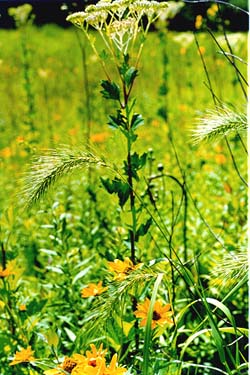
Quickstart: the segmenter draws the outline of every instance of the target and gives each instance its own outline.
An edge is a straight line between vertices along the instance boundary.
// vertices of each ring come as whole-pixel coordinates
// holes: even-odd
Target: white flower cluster
[[[168,6],[167,2],[163,2],[140,0],[101,0],[95,5],[90,5],[86,7],[85,11],[73,13],[67,17],[67,20],[71,22],[85,31],[88,32],[88,27],[89,25],[101,33],[102,37],[106,36],[108,40],[106,44],[111,48],[112,44],[122,53],[126,54],[128,50],[131,41],[135,41],[137,34],[141,31],[144,35],[148,32],[150,24],[156,20],[159,16],[160,12]]]

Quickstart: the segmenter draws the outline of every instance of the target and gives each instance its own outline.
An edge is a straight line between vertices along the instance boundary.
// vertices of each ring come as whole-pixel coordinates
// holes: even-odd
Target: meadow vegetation
[[[196,34],[169,32],[158,23],[158,28],[147,33],[140,59],[137,59],[141,41],[135,41],[133,53],[104,48],[103,41],[97,31],[88,29],[88,35],[76,28],[62,29],[52,24],[37,28],[31,24],[20,25],[16,30],[0,30],[0,129],[2,135],[0,139],[0,248],[0,366],[2,375],[19,374],[66,374],[85,375],[146,374],[163,375],[167,374],[242,375],[248,373],[247,307],[248,303],[246,238],[247,216],[246,89],[247,35],[243,33],[223,34],[223,28],[216,35],[197,26]],[[102,63],[91,47],[94,42]]]

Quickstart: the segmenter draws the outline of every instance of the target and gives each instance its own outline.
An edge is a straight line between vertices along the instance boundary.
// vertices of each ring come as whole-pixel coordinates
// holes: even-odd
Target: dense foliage
[[[0,194],[0,233],[1,255],[0,280],[0,374],[126,374],[226,374],[230,375],[247,374],[247,257],[245,253],[247,218],[245,131],[246,127],[245,105],[246,101],[246,34],[178,33],[168,32],[158,22],[156,32],[143,35],[146,40],[140,60],[135,52],[128,54],[119,43],[120,53],[112,57],[113,44],[104,49],[100,36],[93,29],[86,35],[76,29],[64,30],[52,25],[38,28],[28,24],[18,26],[17,30],[1,31],[0,86],[2,101],[0,112],[0,163],[1,171]],[[97,56],[91,49],[92,42],[99,52]],[[140,49],[141,41],[132,46]],[[46,192],[54,184],[54,190]]]

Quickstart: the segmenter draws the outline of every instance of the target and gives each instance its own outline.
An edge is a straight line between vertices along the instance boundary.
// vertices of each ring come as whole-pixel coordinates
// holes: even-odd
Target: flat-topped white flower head
[[[118,53],[126,54],[130,52],[130,49],[133,49],[137,36],[141,33],[145,37],[151,24],[158,18],[162,9],[166,9],[168,5],[167,2],[163,2],[142,0],[101,0],[96,4],[87,6],[84,12],[79,12],[68,15],[67,20],[71,22],[76,26],[79,27],[88,34],[90,25],[92,27],[100,33],[103,40],[108,51],[114,56]]]

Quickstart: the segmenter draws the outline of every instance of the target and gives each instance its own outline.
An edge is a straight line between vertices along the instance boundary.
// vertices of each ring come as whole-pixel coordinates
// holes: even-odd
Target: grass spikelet
[[[85,168],[91,165],[106,167],[108,166],[104,159],[96,156],[89,152],[84,152],[83,150],[76,148],[70,148],[66,146],[60,147],[62,148],[48,150],[42,155],[34,159],[28,172],[24,178],[25,184],[22,194],[24,197],[26,205],[29,207],[38,201],[50,188],[57,180],[67,175],[80,168]]]
[[[211,281],[210,283],[212,286],[227,287],[227,286],[231,287],[236,284],[247,276],[248,272],[248,255],[246,249],[240,250],[236,253],[232,254],[226,254],[222,260],[218,261],[218,258],[216,261],[216,265],[215,265],[211,274]]]
[[[115,280],[108,285],[108,290],[96,299],[94,304],[89,313],[85,316],[84,332],[80,332],[81,339],[89,339],[93,336],[96,336],[97,332],[104,328],[106,323],[112,316],[114,314],[118,312],[117,310],[123,306],[125,296],[133,291],[135,287],[141,286],[145,287],[145,284],[149,283],[157,278],[158,274],[150,268],[145,266],[128,274],[125,279],[121,280]]]
[[[238,132],[246,131],[248,126],[246,114],[242,113],[235,112],[228,108],[223,107],[215,111],[211,110],[206,112],[204,116],[198,119],[198,126],[194,129],[192,129],[192,133],[193,140],[195,144],[199,143],[203,141],[207,141],[214,140],[225,135],[227,135],[232,132]]]

